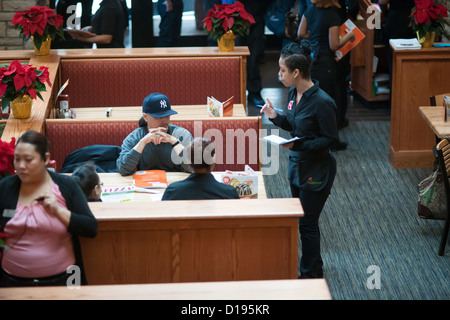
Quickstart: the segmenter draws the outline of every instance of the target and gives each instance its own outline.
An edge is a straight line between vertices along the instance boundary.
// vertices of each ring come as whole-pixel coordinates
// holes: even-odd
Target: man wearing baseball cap
[[[121,175],[130,175],[134,173],[138,170],[147,170],[158,169],[168,171],[180,171],[191,172],[190,166],[182,161],[183,153],[184,148],[188,146],[193,139],[191,133],[186,129],[170,124],[170,116],[178,113],[171,109],[171,105],[168,97],[160,93],[152,93],[145,98],[143,102],[143,116],[139,122],[139,127],[128,135],[123,142],[120,155],[117,160],[117,166],[118,170]]]

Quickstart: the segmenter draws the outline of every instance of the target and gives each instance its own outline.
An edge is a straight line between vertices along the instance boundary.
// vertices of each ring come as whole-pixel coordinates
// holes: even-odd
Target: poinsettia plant
[[[234,4],[215,4],[214,7],[209,10],[205,19],[203,20],[204,26],[208,31],[212,39],[219,39],[230,30],[237,36],[244,36],[248,34],[251,24],[255,23],[253,16],[246,11],[243,4],[237,0]]]
[[[43,100],[40,92],[45,92],[46,90],[45,82],[51,87],[51,81],[50,83],[48,68],[44,66],[37,68],[27,64],[22,64],[17,60],[13,60],[8,67],[0,67],[0,96],[2,99],[2,109],[6,109],[10,102],[19,97],[21,100],[24,95],[28,95],[34,99],[38,97]]]
[[[54,9],[44,6],[33,6],[35,7],[30,7],[23,11],[17,11],[13,17],[12,22],[15,28],[19,30],[21,36],[27,40],[33,35],[33,41],[37,49],[40,49],[42,42],[46,40],[49,36],[53,41],[57,35],[63,39],[64,39],[63,30],[63,16],[54,13]]]
[[[448,17],[447,8],[441,4],[437,4],[432,0],[415,0],[415,7],[412,9],[410,17],[411,26],[414,32],[418,33],[418,37],[420,38],[424,37],[427,32],[430,33],[434,32],[438,35],[442,33],[443,27],[443,17]]]
[[[1,249],[7,248],[7,246],[5,242],[5,240],[7,237],[5,233],[0,232],[0,258],[1,258],[2,253]]]
[[[14,170],[13,162],[14,158],[15,148],[15,138],[13,137],[9,143],[0,140],[0,178],[10,175],[13,175],[15,171]]]

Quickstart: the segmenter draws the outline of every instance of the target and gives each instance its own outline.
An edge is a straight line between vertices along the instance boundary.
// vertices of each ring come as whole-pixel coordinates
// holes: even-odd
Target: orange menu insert
[[[166,172],[163,170],[142,170],[134,173],[133,175],[135,187],[146,188],[167,188],[168,185],[167,180]]]

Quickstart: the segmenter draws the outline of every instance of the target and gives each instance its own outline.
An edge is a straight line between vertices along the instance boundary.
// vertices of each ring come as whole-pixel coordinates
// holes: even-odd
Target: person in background
[[[77,182],[81,188],[86,197],[89,202],[101,201],[102,187],[103,183],[101,183],[100,178],[96,170],[94,162],[88,162],[79,166],[73,171],[72,176]]]
[[[118,172],[122,175],[130,175],[139,170],[144,170],[159,169],[169,171],[190,171],[189,166],[182,161],[184,148],[193,140],[191,133],[184,128],[170,124],[170,116],[178,113],[171,109],[171,105],[168,97],[160,93],[152,93],[145,98],[143,102],[143,116],[139,122],[139,128],[130,133],[123,142],[119,156],[117,160],[117,166]]]
[[[338,129],[348,127],[349,121],[346,117],[348,101],[347,100],[347,94],[349,86],[351,65],[350,67],[350,53],[349,53],[336,62],[336,87],[337,89],[336,94],[337,116],[337,121]],[[341,7],[339,11],[339,15],[341,19],[341,26],[348,18],[355,22],[359,9],[359,5],[357,0],[338,0]]]
[[[289,44],[281,50],[279,62],[279,77],[284,86],[290,88],[288,96],[289,100],[285,115],[278,114],[269,99],[261,110],[274,124],[282,129],[290,132],[291,137],[296,137],[300,139],[282,146],[289,149],[289,161],[288,178],[290,185],[292,197],[299,198],[304,211],[304,216],[299,219],[299,228],[301,240],[302,252],[299,278],[323,278],[323,263],[320,252],[320,241],[319,218],[332,187],[336,173],[336,161],[329,149],[337,142],[337,130],[334,100],[320,88],[317,81],[311,79],[311,49],[308,43],[299,44],[293,43]]]
[[[79,41],[97,45],[97,48],[124,48],[124,34],[126,27],[126,23],[122,3],[118,0],[102,0],[98,9],[92,18],[90,26],[83,26],[82,30],[71,31],[67,31],[73,38]]]
[[[260,63],[265,50],[265,37],[264,33],[265,27],[265,16],[270,4],[275,0],[243,0],[239,1],[244,5],[246,11],[254,17],[255,23],[250,26],[249,34],[245,37],[238,37],[236,41],[236,45],[241,46],[248,46],[251,55],[247,59],[247,78],[248,104],[254,106],[259,105],[263,105],[264,101],[261,95],[262,85],[262,81],[260,71]]]
[[[195,138],[189,145],[185,152],[185,156],[188,160],[193,172],[189,177],[182,181],[175,182],[169,185],[163,195],[162,200],[190,200],[213,199],[239,199],[239,195],[234,187],[217,181],[211,173],[215,164],[215,148],[211,141],[203,138]]]
[[[379,0],[378,2],[382,10],[386,15],[386,20],[383,29],[383,36],[388,64],[389,82],[389,87],[392,88],[392,74],[393,56],[392,49],[389,43],[389,39],[408,39],[417,37],[410,26],[409,28],[410,22],[409,18],[412,9],[415,5],[414,0]]]
[[[78,284],[87,284],[83,266],[79,236],[90,237],[95,237],[97,233],[97,221],[90,210],[82,190],[72,177],[47,170],[47,165],[50,159],[49,142],[45,136],[35,131],[27,131],[18,139],[15,150],[14,165],[17,174],[0,179],[0,192],[2,196],[0,202],[0,232],[7,234],[6,243],[7,247],[1,257],[0,280],[0,286],[6,287],[23,286],[48,286],[67,285],[68,278],[72,274],[66,270],[73,265],[78,266],[82,274]]]
[[[182,20],[183,10],[183,0],[158,0],[158,4],[157,6],[158,12],[161,17],[159,28],[160,29],[159,36],[157,42],[157,47],[170,47],[177,46],[180,37],[181,31]]]
[[[319,82],[320,88],[326,92],[334,101],[338,101],[337,90],[337,86],[335,52],[349,41],[353,41],[355,36],[352,30],[340,39],[339,32],[341,24],[341,19],[338,11],[340,7],[338,0],[311,0],[313,6],[309,7],[302,18],[298,33],[299,39],[309,39],[314,55],[314,60],[311,71],[311,77]],[[333,150],[341,150],[346,149],[348,143],[338,140],[335,146],[333,146]],[[335,111],[337,113],[337,107]]]

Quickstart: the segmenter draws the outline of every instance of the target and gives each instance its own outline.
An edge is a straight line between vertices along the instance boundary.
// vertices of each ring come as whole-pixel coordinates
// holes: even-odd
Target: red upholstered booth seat
[[[69,84],[65,91],[70,97],[70,104],[71,108],[92,107],[140,106],[147,95],[153,92],[159,92],[167,95],[173,105],[183,105],[206,104],[207,96],[212,96],[223,102],[231,96],[235,96],[235,103],[244,103],[245,97],[241,97],[240,79],[241,75],[239,57],[204,58],[194,57],[196,58],[158,58],[97,60],[69,59],[62,59],[60,65],[60,75],[62,83],[69,79]]]
[[[185,128],[191,132],[194,137],[202,136],[214,141],[216,149],[216,165],[213,171],[223,171],[228,170],[243,171],[246,163],[255,170],[260,170],[259,144],[261,117],[236,117],[234,118],[219,118],[200,120],[183,120],[171,121],[171,123]],[[138,122],[134,120],[99,120],[65,119],[47,119],[45,125],[45,133],[51,144],[50,149],[51,158],[56,160],[57,171],[61,170],[65,158],[74,151],[90,145],[115,145],[120,146],[128,134],[138,127]]]

